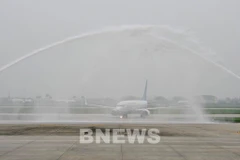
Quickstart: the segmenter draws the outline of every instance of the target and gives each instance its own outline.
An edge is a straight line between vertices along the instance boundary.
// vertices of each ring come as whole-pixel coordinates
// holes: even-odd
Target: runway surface
[[[202,116],[194,114],[153,114],[143,119],[138,115],[131,115],[126,119],[121,119],[110,114],[92,114],[46,113],[40,113],[36,114],[30,113],[16,113],[12,112],[0,112],[0,160],[62,160],[87,160],[91,159],[108,160],[133,160],[137,159],[148,160],[146,159],[155,160],[227,160],[240,160],[240,124],[233,124],[229,123],[223,124],[211,120],[211,118],[218,117],[240,117],[240,114],[224,114],[204,115]],[[146,141],[142,144],[135,143],[131,144],[127,143],[123,144],[106,144],[102,143],[82,144],[79,143],[79,128],[97,129],[98,128],[104,129],[109,128],[129,128],[133,129],[140,128],[156,128],[160,130],[161,142],[154,145],[150,144]],[[126,135],[123,139],[127,140]],[[210,121],[205,121],[207,118]]]
[[[0,135],[0,159],[7,160],[72,160],[133,160],[137,159],[148,160],[201,160],[240,160],[240,124],[173,124],[147,125],[125,125],[119,126],[115,125],[109,126],[103,125],[99,127],[142,128],[159,128],[160,130],[161,141],[157,144],[153,145],[146,142],[143,144],[131,144],[127,143],[123,144],[103,144],[105,143],[98,144],[94,143],[90,144],[79,144],[79,128],[93,127],[94,126],[80,125],[38,125],[0,125],[0,127],[2,134],[5,129],[5,134]],[[11,129],[15,131],[10,134]]]
[[[201,115],[179,114],[157,114],[151,115],[145,118],[142,118],[138,115],[131,115],[126,119],[120,119],[120,117],[113,116],[109,114],[16,114],[10,113],[12,114],[5,114],[7,113],[1,114],[0,112],[0,124],[4,124],[37,123],[51,123],[62,124],[60,123],[67,124],[65,123],[73,124],[77,123],[81,124],[90,123],[104,123],[108,124],[113,123],[134,123],[143,124],[147,123],[151,124],[166,123],[212,123],[211,118],[222,117],[240,117],[240,115],[238,114],[218,114],[199,116]]]

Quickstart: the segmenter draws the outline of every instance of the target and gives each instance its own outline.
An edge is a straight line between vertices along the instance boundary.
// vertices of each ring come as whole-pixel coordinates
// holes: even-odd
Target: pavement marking
[[[20,146],[8,151],[1,155],[0,156],[1,157],[3,157],[10,153],[15,151],[30,144],[36,141],[34,140],[31,141]]]
[[[72,145],[63,152],[57,159],[57,160],[61,159],[63,155],[69,151],[71,148],[72,150],[72,147],[76,144],[77,144],[78,141],[75,141]]]

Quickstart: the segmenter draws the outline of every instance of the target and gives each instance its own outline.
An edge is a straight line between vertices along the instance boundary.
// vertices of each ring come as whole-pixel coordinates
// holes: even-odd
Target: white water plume
[[[63,67],[73,65],[65,70],[71,72],[75,75],[70,77],[68,72],[64,77],[54,79],[49,85],[53,89],[55,84],[63,88],[56,90],[57,93],[62,91],[68,95],[79,91],[81,86],[81,91],[84,95],[88,92],[91,94],[97,92],[94,96],[98,95],[103,96],[114,96],[135,94],[141,92],[142,83],[146,78],[149,79],[150,85],[149,91],[152,95],[163,94],[169,95],[173,92],[180,95],[185,94],[189,97],[195,95],[195,89],[202,89],[201,87],[197,88],[200,81],[209,80],[200,74],[209,71],[205,67],[205,61],[211,67],[216,68],[222,72],[226,73],[239,80],[239,76],[224,66],[213,60],[214,53],[209,50],[204,48],[192,37],[190,33],[181,30],[177,30],[167,26],[156,26],[150,25],[148,26],[126,26],[111,28],[100,31],[92,32],[70,37],[65,39],[43,47],[25,55],[5,65],[0,68],[0,73],[21,62],[39,54],[48,52],[48,50],[64,46],[70,47],[79,47],[72,52],[78,52],[64,56],[66,57],[72,55],[74,57],[67,62],[63,61],[64,63]],[[42,79],[37,78],[42,76],[30,71],[34,80],[35,76],[39,82],[34,85],[30,83],[28,79],[23,77],[23,81],[28,84],[30,90],[36,87],[36,90],[47,89],[42,86]],[[51,52],[43,56],[49,56],[53,55],[55,59],[52,59],[50,65],[46,59],[40,66],[51,66],[44,69],[49,68],[55,63],[64,59],[60,54],[53,54],[61,51],[51,50]],[[199,117],[198,122],[205,122],[202,109],[197,105],[193,105],[193,109]],[[34,113],[40,112],[42,108],[34,109]],[[58,120],[56,115],[50,118]],[[47,81],[48,77],[44,77],[44,82]],[[49,73],[55,78],[55,74]],[[41,120],[45,118],[43,113]],[[62,80],[63,83],[57,83]],[[64,72],[59,73],[64,75]],[[2,73],[0,76],[5,76]],[[15,81],[11,80],[9,83]],[[39,61],[33,61],[39,63]],[[83,83],[78,82],[79,80]],[[79,66],[74,66],[76,64]],[[68,81],[70,79],[73,81]],[[76,92],[71,92],[73,90]]]
[[[155,35],[153,35],[152,30],[154,30],[165,31],[172,32],[172,34],[177,34],[180,36],[188,36],[187,34],[180,30],[174,30],[173,28],[166,26],[157,26],[151,25],[147,26],[129,26],[113,27],[109,27],[109,29],[82,34],[75,36],[69,37],[63,40],[56,42],[33,51],[9,63],[1,67],[0,68],[0,72],[4,71],[10,67],[15,65],[20,62],[38,54],[44,52],[44,51],[63,44],[72,42],[73,41],[90,36],[112,32],[122,32],[131,30],[134,32],[131,34],[148,34],[149,30],[152,36],[158,38],[163,39],[181,47],[187,50],[192,51],[190,52],[199,56],[210,63],[211,63],[216,66],[230,74],[240,80],[240,76],[235,73],[224,66],[216,62],[210,58],[210,57],[212,53],[208,51],[207,55],[206,52],[197,53],[193,50],[190,48],[186,48],[185,46],[181,46],[181,44],[179,44],[161,36],[162,37],[158,37]],[[195,40],[191,39],[192,43],[193,42]]]

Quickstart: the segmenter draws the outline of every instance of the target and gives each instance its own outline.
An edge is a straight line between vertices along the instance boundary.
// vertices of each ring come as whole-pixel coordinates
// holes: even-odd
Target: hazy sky
[[[61,40],[67,37],[94,30],[98,30],[110,26],[137,24],[169,25],[175,28],[183,28],[195,32],[197,37],[203,44],[216,52],[221,58],[225,65],[240,75],[240,67],[239,63],[240,55],[239,53],[240,49],[240,23],[239,19],[240,11],[240,0],[202,0],[198,1],[190,0],[1,0],[0,3],[0,54],[0,66],[1,66],[33,50],[56,41]]]

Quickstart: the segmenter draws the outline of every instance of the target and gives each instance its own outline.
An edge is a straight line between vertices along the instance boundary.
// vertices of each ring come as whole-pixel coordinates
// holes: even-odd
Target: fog
[[[240,74],[240,68],[238,64],[239,54],[239,24],[237,17],[239,10],[239,4],[238,0],[224,1],[214,0],[197,2],[189,1],[109,1],[49,1],[36,1],[24,0],[22,1],[1,1],[0,10],[4,13],[0,15],[1,19],[0,38],[1,43],[0,50],[0,67],[32,51],[66,38],[88,32],[114,27],[119,29],[119,26],[140,24],[145,26],[151,24],[156,25],[146,31],[135,26],[133,30],[113,32],[109,29],[105,29],[104,33],[96,34],[47,50],[16,65],[6,70],[0,74],[0,95],[5,97],[9,93],[14,96],[32,96],[50,94],[55,97],[68,97],[84,95],[90,97],[120,97],[126,95],[142,96],[145,79],[149,79],[149,97],[158,95],[169,96],[179,95],[184,96],[190,96],[202,94],[211,94],[222,97],[231,96],[238,96],[240,92],[240,80],[213,64],[205,60],[202,56]]]

